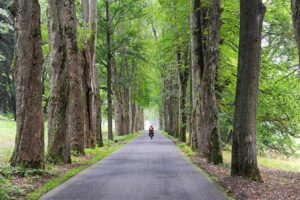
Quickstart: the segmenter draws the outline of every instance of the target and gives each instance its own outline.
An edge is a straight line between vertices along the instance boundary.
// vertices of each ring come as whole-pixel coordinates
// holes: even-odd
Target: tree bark
[[[261,0],[254,0],[250,1],[246,0],[241,0],[240,9],[240,38],[239,51],[238,72],[235,107],[234,124],[232,151],[231,175],[242,176],[257,181],[263,181],[257,165],[256,146],[256,120],[258,97],[259,78],[261,54],[261,39],[262,25],[265,12],[265,7]]]
[[[15,55],[16,59],[15,74],[16,96],[17,126],[15,148],[11,160],[11,166],[19,166],[27,168],[39,168],[43,167],[44,153],[44,125],[42,107],[42,91],[43,87],[41,81],[41,67],[43,62],[41,33],[40,24],[40,6],[38,0],[29,0],[25,1],[21,0],[15,0],[13,4],[16,35],[16,53]]]
[[[219,114],[216,97],[216,82],[215,84],[219,52],[218,48],[220,37],[220,33],[221,19],[220,21],[221,9],[220,0],[210,0],[208,4],[202,5],[200,1],[196,0],[192,2],[194,3],[191,26],[192,28],[192,87],[193,99],[192,124],[192,145],[193,149],[198,149],[211,163],[218,164],[223,162],[222,157],[220,135]],[[203,34],[205,32],[208,34]]]
[[[97,8],[97,0],[82,0],[83,15],[84,21],[84,30],[91,32],[85,42],[84,55],[85,53],[84,59],[85,65],[84,63],[85,71],[85,80],[84,84],[86,97],[86,115],[85,121],[86,125],[85,136],[85,140],[86,147],[90,148],[94,148],[96,145],[96,137],[99,131],[98,128],[98,123],[97,118],[99,110],[99,105],[100,105],[98,96],[99,96],[97,73],[95,62],[96,58],[96,50],[97,28],[98,13]]]
[[[179,89],[180,93],[179,94],[179,111],[180,115],[179,124],[179,137],[180,141],[185,142],[186,142],[186,138],[187,120],[186,107],[187,91],[187,87],[189,78],[189,74],[190,70],[189,67],[189,63],[188,59],[189,59],[188,53],[188,49],[187,49],[184,55],[184,65],[178,65],[179,84],[180,88]]]
[[[97,119],[97,134],[96,136],[97,144],[99,147],[103,147],[104,145],[103,141],[102,126],[102,114],[101,110],[102,102],[101,98],[99,96],[99,109]]]
[[[63,1],[59,0],[49,0],[48,15],[49,20],[48,27],[49,31],[50,53],[50,74],[51,98],[49,108],[49,132],[49,142],[47,160],[54,163],[71,163],[70,145],[71,141],[78,140],[75,144],[78,144],[77,151],[82,153],[84,150],[84,140],[84,102],[82,73],[83,73],[79,59],[80,56],[78,51],[76,31],[77,25],[76,17],[75,0],[67,0]]]
[[[219,164],[223,162],[221,148],[220,126],[219,117],[219,113],[216,96],[216,70],[218,65],[219,55],[220,29],[221,25],[221,0],[211,0],[208,8],[202,8],[205,18],[202,22],[205,31],[207,29],[208,35],[203,38],[204,57],[204,68],[202,73],[203,75],[201,82],[201,98],[200,102],[201,110],[200,121],[201,119],[200,127],[200,131],[202,136],[200,142],[200,149],[202,153],[204,153],[209,161],[215,164]]]
[[[107,109],[108,115],[108,139],[113,140],[113,129],[112,125],[113,115],[112,94],[112,65],[113,59],[111,43],[112,32],[111,27],[110,5],[110,1],[108,0],[105,1],[106,23],[107,23],[106,28],[106,39],[107,59],[107,97],[108,105]]]
[[[191,120],[192,124],[191,131],[191,143],[192,149],[197,150],[198,148],[198,138],[200,130],[199,127],[200,118],[199,120],[200,112],[200,90],[199,92],[202,74],[204,67],[204,57],[202,41],[202,19],[201,4],[200,0],[192,0],[192,7],[191,34],[191,54],[192,58],[191,59],[192,63],[191,64],[192,72],[191,76],[192,82],[192,93],[193,97],[192,108],[191,114],[192,112]]]

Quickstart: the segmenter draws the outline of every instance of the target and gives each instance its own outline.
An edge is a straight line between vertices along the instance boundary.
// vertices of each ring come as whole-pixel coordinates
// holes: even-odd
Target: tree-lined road
[[[45,195],[42,200],[141,200],[221,200],[226,199],[222,193],[203,175],[187,160],[183,156],[172,142],[163,135],[156,133],[152,142],[146,133],[131,142],[124,148],[84,171]]]

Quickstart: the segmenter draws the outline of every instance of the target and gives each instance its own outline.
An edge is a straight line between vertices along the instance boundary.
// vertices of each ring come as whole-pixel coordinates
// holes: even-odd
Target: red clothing
[[[154,132],[154,128],[151,126],[150,125],[149,132]]]

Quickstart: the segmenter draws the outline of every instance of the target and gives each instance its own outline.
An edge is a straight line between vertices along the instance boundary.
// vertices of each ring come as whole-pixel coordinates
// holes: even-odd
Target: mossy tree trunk
[[[16,108],[17,130],[15,148],[11,160],[11,165],[29,168],[39,168],[43,167],[44,155],[44,124],[42,108],[42,92],[43,88],[41,80],[41,67],[43,62],[42,47],[42,42],[40,24],[40,6],[38,0],[14,0],[12,9],[14,16],[14,23],[16,32],[15,71],[16,101]]]
[[[190,74],[188,73],[190,72],[189,63],[188,47],[187,47],[185,52],[183,62],[184,60],[184,64],[178,66],[179,84],[179,130],[179,137],[180,141],[185,142],[186,142],[187,119],[186,105],[187,97],[187,89],[189,77]]]
[[[76,15],[75,0],[67,0],[63,1],[59,0],[48,0],[48,21],[50,53],[50,78],[51,96],[49,108],[49,121],[48,126],[49,142],[47,160],[54,163],[71,163],[71,149],[70,147],[71,141],[78,144],[76,151],[81,154],[83,153],[84,149],[84,105],[83,84],[82,75],[83,71],[81,67],[79,51],[77,44],[77,35],[76,30],[77,26]]]
[[[218,164],[223,162],[222,157],[220,135],[219,114],[216,97],[216,71],[218,63],[219,55],[218,47],[220,39],[220,30],[221,22],[220,18],[221,14],[221,6],[220,0],[206,0],[204,5],[201,5],[201,1],[197,0],[193,1],[192,32],[192,61],[193,101],[194,109],[192,113],[192,120],[193,124],[192,135],[192,145],[194,149],[198,149],[208,160],[214,164]]]
[[[85,111],[86,109],[85,120],[86,125],[85,128],[85,141],[86,147],[90,148],[94,148],[96,145],[96,141],[97,135],[101,134],[101,130],[99,130],[98,123],[101,123],[98,120],[100,104],[99,99],[99,93],[97,76],[97,72],[95,62],[96,58],[97,24],[98,17],[97,4],[97,0],[82,0],[82,5],[84,26],[84,30],[91,32],[90,34],[86,33],[87,37],[85,39],[85,44],[83,52],[84,72],[85,70],[84,77],[84,88],[86,97],[85,100]],[[102,138],[100,135],[98,138]]]

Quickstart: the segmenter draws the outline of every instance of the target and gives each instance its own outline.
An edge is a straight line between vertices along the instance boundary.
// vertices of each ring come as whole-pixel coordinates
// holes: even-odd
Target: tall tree
[[[106,22],[106,39],[107,59],[107,65],[106,63],[107,71],[107,98],[108,104],[107,102],[108,122],[108,139],[113,140],[113,128],[112,124],[113,116],[112,94],[112,73],[113,63],[112,44],[112,40],[111,42],[113,30],[111,26],[112,24],[111,16],[110,11],[110,4],[111,4],[110,0],[105,0],[105,4]]]
[[[43,61],[41,36],[40,21],[40,6],[38,0],[29,0],[25,1],[21,0],[15,0],[12,5],[11,10],[14,16],[14,20],[16,33],[16,47],[15,56],[16,60],[15,67],[16,103],[17,115],[17,131],[15,148],[11,160],[12,166],[20,166],[30,168],[40,168],[43,166],[44,152],[44,124],[42,108],[42,93],[41,72],[41,68]]]
[[[194,149],[197,149],[206,156],[209,161],[215,164],[222,163],[222,159],[220,134],[219,114],[216,97],[216,72],[218,63],[219,55],[220,28],[221,24],[220,18],[221,14],[221,4],[220,0],[209,0],[203,6],[200,1],[193,1],[192,26],[192,79],[193,85],[192,87],[194,111],[192,113],[193,126],[192,131],[192,145]]]
[[[203,38],[204,58],[204,69],[200,72],[201,78],[200,96],[201,96],[200,104],[201,108],[200,123],[200,131],[201,137],[199,149],[205,154],[209,161],[215,164],[223,163],[221,148],[220,127],[219,111],[217,106],[216,91],[216,83],[217,67],[219,64],[219,47],[220,39],[221,17],[221,0],[210,0],[207,6],[201,8],[203,12],[206,17],[202,22],[204,28],[204,32],[209,33]]]
[[[180,91],[179,98],[179,109],[180,114],[179,125],[179,137],[182,142],[186,142],[187,116],[186,108],[187,96],[187,89],[190,72],[189,63],[189,48],[187,47],[184,54],[184,64],[178,65],[178,71]]]
[[[263,181],[257,165],[256,144],[256,120],[258,97],[259,75],[260,71],[261,49],[261,41],[262,25],[266,9],[261,0],[241,0],[240,7],[240,41],[239,48],[238,71],[235,108],[232,153],[232,157],[231,174],[246,177],[256,181]]]
[[[199,120],[200,112],[200,106],[199,108],[200,102],[200,94],[198,89],[200,88],[200,82],[201,72],[204,68],[204,57],[202,39],[203,38],[202,33],[202,22],[201,1],[199,0],[192,0],[192,6],[191,29],[191,66],[192,92],[192,109],[191,114],[192,112],[191,121],[193,126],[191,128],[191,145],[193,149],[197,149],[198,147]]]
[[[97,4],[97,0],[82,0],[84,28],[87,36],[85,42],[85,46],[83,52],[84,56],[83,61],[84,59],[84,86],[85,94],[87,95],[86,100],[86,119],[85,117],[86,128],[85,132],[86,136],[85,138],[87,147],[91,148],[95,147],[96,143],[96,137],[101,133],[98,127],[100,122],[98,120],[99,114],[98,114],[100,106],[98,85],[96,65],[96,49],[97,27],[98,13]]]
[[[77,36],[76,32],[77,24],[76,17],[75,0],[67,0],[63,1],[59,0],[49,0],[48,5],[49,30],[50,54],[51,96],[49,108],[49,128],[48,132],[49,136],[48,154],[47,157],[48,161],[56,163],[70,163],[71,161],[70,146],[71,138],[75,136],[77,138],[84,138],[84,107],[82,75],[83,74],[79,60],[79,55],[77,43]]]

